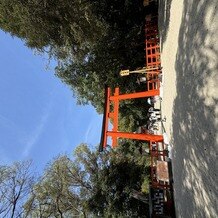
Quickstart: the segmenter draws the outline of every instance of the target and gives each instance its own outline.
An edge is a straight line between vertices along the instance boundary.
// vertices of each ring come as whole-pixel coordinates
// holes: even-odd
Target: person
[[[150,116],[151,117],[155,120],[158,118],[161,118],[161,116],[160,112],[157,112],[155,111],[151,113]]]
[[[159,109],[154,109],[152,106],[150,109],[149,107],[148,114],[149,117],[154,117],[158,116],[161,117],[161,113]]]
[[[160,109],[155,109],[154,107],[150,107],[148,110],[148,112],[152,112],[151,113],[155,111],[161,112],[160,111]]]
[[[156,123],[154,123],[152,127],[152,129],[158,131],[159,129],[159,125]]]
[[[149,118],[150,121],[153,122],[157,122],[161,121],[161,118],[159,114],[159,117],[155,115],[157,114],[153,113],[152,113]]]
[[[140,85],[140,83],[145,83],[147,81],[146,77],[142,76],[144,77],[138,77],[136,82]]]
[[[147,99],[147,103],[151,105],[155,105],[153,104],[155,103],[159,100],[162,101],[162,98],[159,96],[152,96],[154,97],[150,97]]]
[[[156,117],[158,116],[154,117],[155,116],[151,117],[150,116],[149,120],[154,123],[157,122],[166,122],[166,118],[165,116],[162,120],[161,117]]]

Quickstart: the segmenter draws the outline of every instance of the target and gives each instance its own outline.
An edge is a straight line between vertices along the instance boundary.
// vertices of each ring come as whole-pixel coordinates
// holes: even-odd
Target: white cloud
[[[85,134],[85,143],[89,142],[88,141],[89,136],[91,131],[93,127],[93,123],[91,121],[90,124],[89,124]]]
[[[29,154],[31,149],[35,146],[44,130],[45,127],[47,123],[53,103],[53,98],[50,98],[50,100],[47,105],[36,128],[35,129],[30,135],[27,139],[25,145],[25,147],[22,154],[23,157],[27,157]]]

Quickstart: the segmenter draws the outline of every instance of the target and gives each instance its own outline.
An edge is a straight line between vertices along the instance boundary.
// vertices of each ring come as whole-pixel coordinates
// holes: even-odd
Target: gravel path
[[[214,217],[218,217],[218,163],[217,159],[218,151],[218,49],[218,0],[160,0],[159,15],[159,26],[160,30],[162,59],[163,75],[163,92],[162,113],[167,119],[165,126],[168,136],[173,147],[173,161],[174,185],[177,216],[186,218],[193,217],[201,218]]]

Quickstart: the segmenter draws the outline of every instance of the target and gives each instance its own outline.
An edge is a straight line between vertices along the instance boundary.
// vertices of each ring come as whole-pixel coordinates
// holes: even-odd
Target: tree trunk
[[[59,213],[61,218],[63,218],[63,214],[61,210],[60,211],[59,202],[59,197],[61,196],[57,196],[56,202],[58,211]]]

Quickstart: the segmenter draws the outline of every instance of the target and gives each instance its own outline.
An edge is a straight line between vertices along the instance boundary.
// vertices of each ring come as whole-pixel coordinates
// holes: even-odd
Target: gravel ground
[[[160,0],[159,13],[159,28],[161,40],[161,46],[163,74],[163,91],[162,114],[167,117],[167,122],[164,124],[171,144],[173,148],[173,158],[174,187],[177,217],[182,217],[186,218],[193,217],[201,218],[214,217],[218,217],[218,163],[217,159],[218,151],[218,48],[218,0]]]

